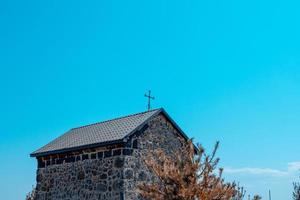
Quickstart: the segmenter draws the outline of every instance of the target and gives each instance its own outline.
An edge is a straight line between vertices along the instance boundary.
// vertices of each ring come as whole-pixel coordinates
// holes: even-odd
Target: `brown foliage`
[[[225,183],[222,177],[222,168],[218,169],[218,174],[214,173],[218,165],[219,159],[215,157],[219,143],[217,142],[211,155],[206,155],[204,149],[199,144],[196,149],[191,140],[187,142],[183,142],[182,148],[172,155],[167,155],[162,149],[155,150],[145,158],[145,163],[154,173],[158,178],[157,184],[154,182],[149,184],[145,183],[139,185],[139,192],[145,199],[164,200],[228,200],[232,199],[236,195],[235,183]]]

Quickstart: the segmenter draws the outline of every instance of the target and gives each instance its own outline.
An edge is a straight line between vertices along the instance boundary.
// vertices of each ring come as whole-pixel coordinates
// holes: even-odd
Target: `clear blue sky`
[[[300,157],[300,50],[299,1],[255,0],[236,1],[196,0],[105,1],[101,0],[77,1],[0,0],[0,153],[1,157],[0,172],[1,199],[20,200],[35,182],[36,161],[29,157],[29,153],[73,127],[146,110],[146,100],[143,95],[150,87],[155,95],[154,107],[164,107],[189,136],[193,137],[209,149],[217,139],[221,141],[220,156],[227,180],[238,180],[251,194],[258,193],[266,197],[269,187],[272,191],[273,200],[291,200],[292,181],[297,180]]]

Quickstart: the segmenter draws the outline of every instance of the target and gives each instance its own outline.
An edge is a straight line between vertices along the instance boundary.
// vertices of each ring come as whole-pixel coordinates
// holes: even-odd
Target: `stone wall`
[[[148,123],[140,133],[128,138],[126,143],[122,144],[73,152],[66,154],[53,155],[45,157],[38,157],[37,184],[37,200],[94,200],[98,199],[107,200],[132,200],[141,199],[136,190],[137,185],[144,181],[155,181],[155,176],[148,170],[143,161],[148,152],[153,149],[162,148],[168,153],[172,154],[172,152],[176,151],[180,145],[179,135],[175,128],[166,119],[162,114],[154,118]]]
[[[178,132],[173,126],[163,115],[159,115],[150,121],[147,125],[147,129],[140,134],[132,138],[133,141],[137,140],[137,147],[139,148],[133,150],[133,154],[125,157],[124,170],[133,175],[130,179],[124,180],[125,198],[127,200],[135,200],[142,199],[136,191],[137,185],[143,182],[157,182],[155,177],[144,164],[144,160],[150,151],[155,149],[162,148],[166,153],[171,155],[179,149],[181,145],[180,137]]]
[[[124,196],[123,183],[123,170],[125,159],[125,157],[132,154],[132,150],[122,147],[121,148],[95,150],[89,153],[86,152],[78,155],[66,155],[65,158],[56,163],[52,163],[53,158],[52,158],[42,162],[50,164],[45,166],[41,165],[42,161],[38,161],[40,166],[37,171],[37,200],[84,200],[82,199],[91,200],[97,199],[110,200],[120,200]],[[60,155],[58,156],[51,156],[54,157],[64,157]]]

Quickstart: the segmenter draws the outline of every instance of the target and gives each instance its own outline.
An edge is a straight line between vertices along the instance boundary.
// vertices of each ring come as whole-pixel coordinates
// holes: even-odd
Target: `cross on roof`
[[[151,96],[151,89],[150,91],[149,89],[148,94],[143,95],[148,98],[148,107],[147,105],[148,111],[151,109],[151,100],[154,100],[156,98],[153,96]]]

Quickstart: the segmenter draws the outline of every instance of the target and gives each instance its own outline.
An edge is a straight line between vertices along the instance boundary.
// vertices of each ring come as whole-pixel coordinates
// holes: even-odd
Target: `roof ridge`
[[[161,110],[163,108],[156,108],[158,109],[154,109],[147,111],[141,112],[132,114],[119,117],[114,118],[112,119],[106,120],[99,122],[97,122],[81,126],[69,129],[72,130],[74,130],[86,127],[95,125],[104,123],[112,121],[121,119],[130,117],[143,114],[150,112]]]

